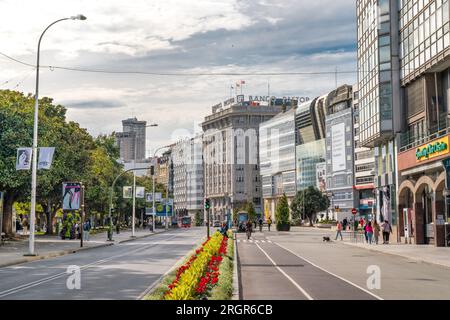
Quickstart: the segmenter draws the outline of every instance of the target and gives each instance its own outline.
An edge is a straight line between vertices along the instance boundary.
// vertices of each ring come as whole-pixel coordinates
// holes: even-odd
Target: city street
[[[56,258],[41,260],[4,268],[0,268],[0,299],[47,299],[51,300],[68,299],[96,299],[137,299],[152,285],[156,282],[205,237],[205,229],[196,228],[190,229],[176,230],[107,247],[92,249]],[[79,266],[81,270],[81,290],[68,290],[66,283],[70,275],[66,271],[69,266]]]
[[[450,270],[445,267],[410,260],[403,257],[390,255],[344,244],[339,241],[323,242],[323,236],[331,236],[333,240],[334,233],[329,230],[322,230],[310,228],[293,228],[290,233],[270,232],[266,231],[253,233],[251,239],[247,241],[245,233],[238,233],[237,238],[240,274],[241,299],[333,299],[346,300],[369,299],[450,299]],[[380,289],[369,289],[367,285],[373,266],[380,268]]]

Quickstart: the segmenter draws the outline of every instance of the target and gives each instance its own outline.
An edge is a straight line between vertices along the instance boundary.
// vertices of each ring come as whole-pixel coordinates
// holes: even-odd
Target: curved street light
[[[38,132],[39,96],[39,78],[40,56],[40,48],[42,39],[47,30],[55,24],[62,21],[69,20],[86,20],[87,18],[83,15],[80,14],[78,15],[67,18],[60,19],[53,22],[45,28],[41,35],[39,39],[37,53],[36,76],[35,106],[34,113],[33,143],[32,160],[32,172],[31,199],[30,222],[29,251],[27,255],[31,256],[35,256],[34,249],[34,240],[35,222],[36,200],[37,171],[37,154],[38,136]]]

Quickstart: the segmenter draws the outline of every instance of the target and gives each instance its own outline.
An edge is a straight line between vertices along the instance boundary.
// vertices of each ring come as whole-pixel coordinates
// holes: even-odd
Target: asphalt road
[[[410,299],[450,299],[450,269],[434,265],[414,262],[404,258],[366,250],[343,244],[338,241],[324,242],[322,237],[330,232],[306,228],[301,231],[285,233],[272,232],[254,233],[249,241],[244,233],[237,234],[237,249],[239,259],[241,299],[263,299],[318,300],[337,300]],[[377,269],[378,279],[374,282],[369,280],[374,275],[373,268]]]
[[[56,258],[36,261],[10,267],[0,268],[0,299],[18,299],[73,300],[77,299],[88,300],[118,299],[122,300],[137,299],[151,286],[155,283],[196,245],[200,243],[205,235],[204,229],[196,228],[176,230],[112,246],[88,250]],[[67,283],[71,275],[66,272],[70,266],[78,266],[80,270],[80,289],[68,289]],[[75,283],[72,276],[70,283]]]

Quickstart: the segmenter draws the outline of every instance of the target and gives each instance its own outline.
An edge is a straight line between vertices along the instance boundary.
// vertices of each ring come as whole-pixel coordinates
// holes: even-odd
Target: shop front
[[[449,139],[449,135],[445,135],[409,150],[398,153],[399,184],[397,201],[399,217],[398,222],[399,224],[398,235],[402,242],[413,244],[427,244],[441,247],[446,245],[446,226],[448,223],[448,208],[446,204],[450,203],[450,199],[447,194],[446,187],[446,170],[442,161],[450,157]]]

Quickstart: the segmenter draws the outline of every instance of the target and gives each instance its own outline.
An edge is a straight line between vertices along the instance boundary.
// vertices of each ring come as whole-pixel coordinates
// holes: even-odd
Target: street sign
[[[142,198],[143,200],[145,193],[145,187],[136,187],[136,198]]]
[[[357,209],[355,208],[352,209],[352,214],[355,215],[357,214]]]

